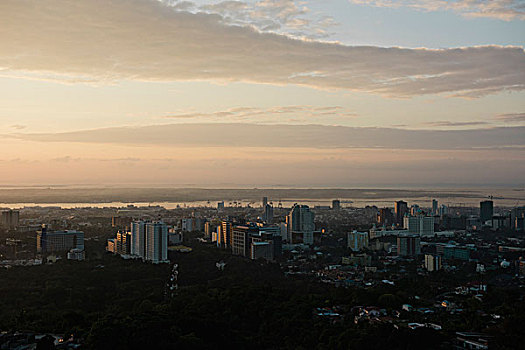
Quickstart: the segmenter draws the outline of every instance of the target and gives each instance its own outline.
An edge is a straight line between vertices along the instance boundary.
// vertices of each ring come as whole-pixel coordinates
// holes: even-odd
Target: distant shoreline
[[[369,188],[365,189],[309,188],[241,188],[231,188],[227,189],[215,188],[100,188],[0,188],[0,207],[15,204],[64,204],[101,205],[118,203],[124,205],[128,204],[141,203],[146,205],[150,203],[178,203],[185,204],[210,201],[210,203],[221,201],[229,202],[238,201],[245,203],[253,203],[258,206],[263,197],[268,197],[269,201],[280,202],[306,202],[324,204],[330,203],[331,199],[339,199],[343,201],[352,201],[351,205],[356,207],[368,205],[393,205],[393,201],[402,200],[426,206],[433,198],[446,205],[478,205],[480,201],[492,196],[496,206],[507,207],[525,204],[525,190],[521,188],[473,188],[451,189],[393,189]]]

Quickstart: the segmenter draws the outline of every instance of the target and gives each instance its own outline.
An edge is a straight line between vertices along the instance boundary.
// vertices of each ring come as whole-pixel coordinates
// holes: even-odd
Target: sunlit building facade
[[[228,248],[231,247],[231,238],[233,225],[232,222],[226,221],[222,221],[218,228],[217,233],[217,246],[224,248]]]

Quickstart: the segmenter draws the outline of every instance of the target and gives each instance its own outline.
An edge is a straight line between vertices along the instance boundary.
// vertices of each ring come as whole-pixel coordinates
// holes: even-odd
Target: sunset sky
[[[520,0],[273,0],[245,1],[68,0],[1,0],[0,13],[0,185],[57,184],[106,184],[240,186],[370,186],[497,185],[520,186],[525,185],[525,3]]]

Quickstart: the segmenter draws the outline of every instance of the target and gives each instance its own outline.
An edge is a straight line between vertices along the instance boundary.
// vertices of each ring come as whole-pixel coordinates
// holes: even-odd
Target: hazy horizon
[[[139,205],[158,205],[170,209],[180,206],[214,207],[217,202],[224,201],[230,205],[238,204],[256,206],[264,196],[275,205],[279,202],[286,208],[298,202],[312,206],[323,205],[330,205],[333,199],[339,199],[343,202],[356,207],[364,207],[370,205],[391,207],[394,202],[401,199],[424,206],[431,205],[432,199],[436,199],[442,204],[449,206],[464,206],[477,207],[480,201],[492,198],[499,208],[520,206],[525,200],[525,189],[499,188],[435,188],[431,189],[419,188],[396,189],[392,188],[284,188],[243,188],[230,186],[222,188],[190,187],[102,187],[98,186],[66,187],[50,187],[0,188],[0,206],[19,208],[30,206],[58,206],[66,208],[85,207],[124,207],[130,204]]]
[[[190,189],[337,189],[341,189],[346,190],[351,189],[364,190],[368,189],[372,190],[376,189],[389,190],[387,189],[402,190],[415,190],[419,189],[434,190],[444,190],[448,189],[459,190],[499,189],[499,188],[517,191],[525,191],[525,184],[450,184],[445,183],[441,184],[419,184],[415,186],[412,184],[401,184],[403,183],[378,185],[368,184],[336,185],[317,185],[269,184],[188,184],[150,183],[107,183],[103,184],[87,183],[67,183],[61,184],[29,183],[27,184],[0,184],[0,189],[47,188],[69,188],[73,189],[94,188],[108,189],[115,188],[121,189],[132,188],[138,188],[142,189],[155,188]]]

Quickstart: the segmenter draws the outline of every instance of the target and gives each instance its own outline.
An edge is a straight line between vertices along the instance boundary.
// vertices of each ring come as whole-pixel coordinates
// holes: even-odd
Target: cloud
[[[431,122],[423,123],[423,125],[430,127],[455,127],[474,126],[486,125],[490,124],[488,122],[480,121],[455,122],[451,121],[434,121],[436,122]]]
[[[196,10],[191,12],[201,12],[220,15],[223,19],[224,23],[232,25],[248,26],[253,27],[260,31],[267,32],[282,33],[301,38],[326,38],[329,34],[327,30],[332,27],[338,25],[333,17],[324,15],[324,16],[312,13],[304,1],[286,0],[261,0],[253,2],[233,1],[224,1],[201,6]]]
[[[54,162],[64,163],[68,163],[76,161],[80,161],[82,159],[78,158],[74,158],[70,156],[65,156],[61,157],[53,158],[50,160]]]
[[[362,5],[369,5],[377,7],[384,7],[395,8],[406,7],[424,11],[443,11],[448,10],[453,11],[467,17],[482,17],[495,18],[508,21],[514,19],[525,20],[525,7],[522,0],[457,0],[453,1],[447,0],[348,0],[352,3]]]
[[[495,117],[496,120],[502,121],[508,123],[521,123],[525,122],[525,113],[508,113],[506,114],[500,114]]]
[[[27,128],[27,126],[25,125],[17,124],[13,124],[15,125],[11,125],[10,128],[18,130],[21,130]]]
[[[191,11],[195,9],[197,5],[193,2],[189,1],[169,0],[164,0],[162,2],[176,10],[185,11]]]
[[[411,149],[442,150],[463,149],[525,149],[525,127],[508,127],[462,130],[414,130],[379,128],[358,128],[338,126],[306,125],[262,125],[242,123],[218,123],[216,124],[176,124],[134,127],[119,127],[60,133],[36,134],[19,134],[12,136],[20,139],[43,142],[61,142],[104,143],[128,145],[159,145],[169,147],[271,147],[325,149],[346,148]]]
[[[202,121],[204,119],[221,121],[226,118],[232,120],[243,120],[257,122],[259,123],[264,121],[263,116],[268,122],[274,121],[280,123],[291,122],[295,121],[298,116],[303,118],[328,117],[353,118],[359,115],[341,106],[318,106],[296,105],[290,106],[279,106],[266,108],[240,107],[231,108],[226,110],[207,113],[188,113],[170,114],[163,117],[167,119],[198,119]]]
[[[286,36],[260,32],[251,28],[227,25],[221,15],[177,11],[158,1],[138,0],[81,0],[77,1],[55,0],[2,0],[0,4],[0,43],[0,67],[20,75],[67,78],[69,82],[86,79],[104,83],[111,83],[121,80],[160,81],[177,81],[200,80],[219,82],[238,81],[282,85],[292,84],[324,89],[339,89],[401,97],[443,93],[459,96],[475,97],[502,91],[522,91],[525,86],[525,56],[523,48],[491,46],[433,50],[354,46],[295,39]]]

